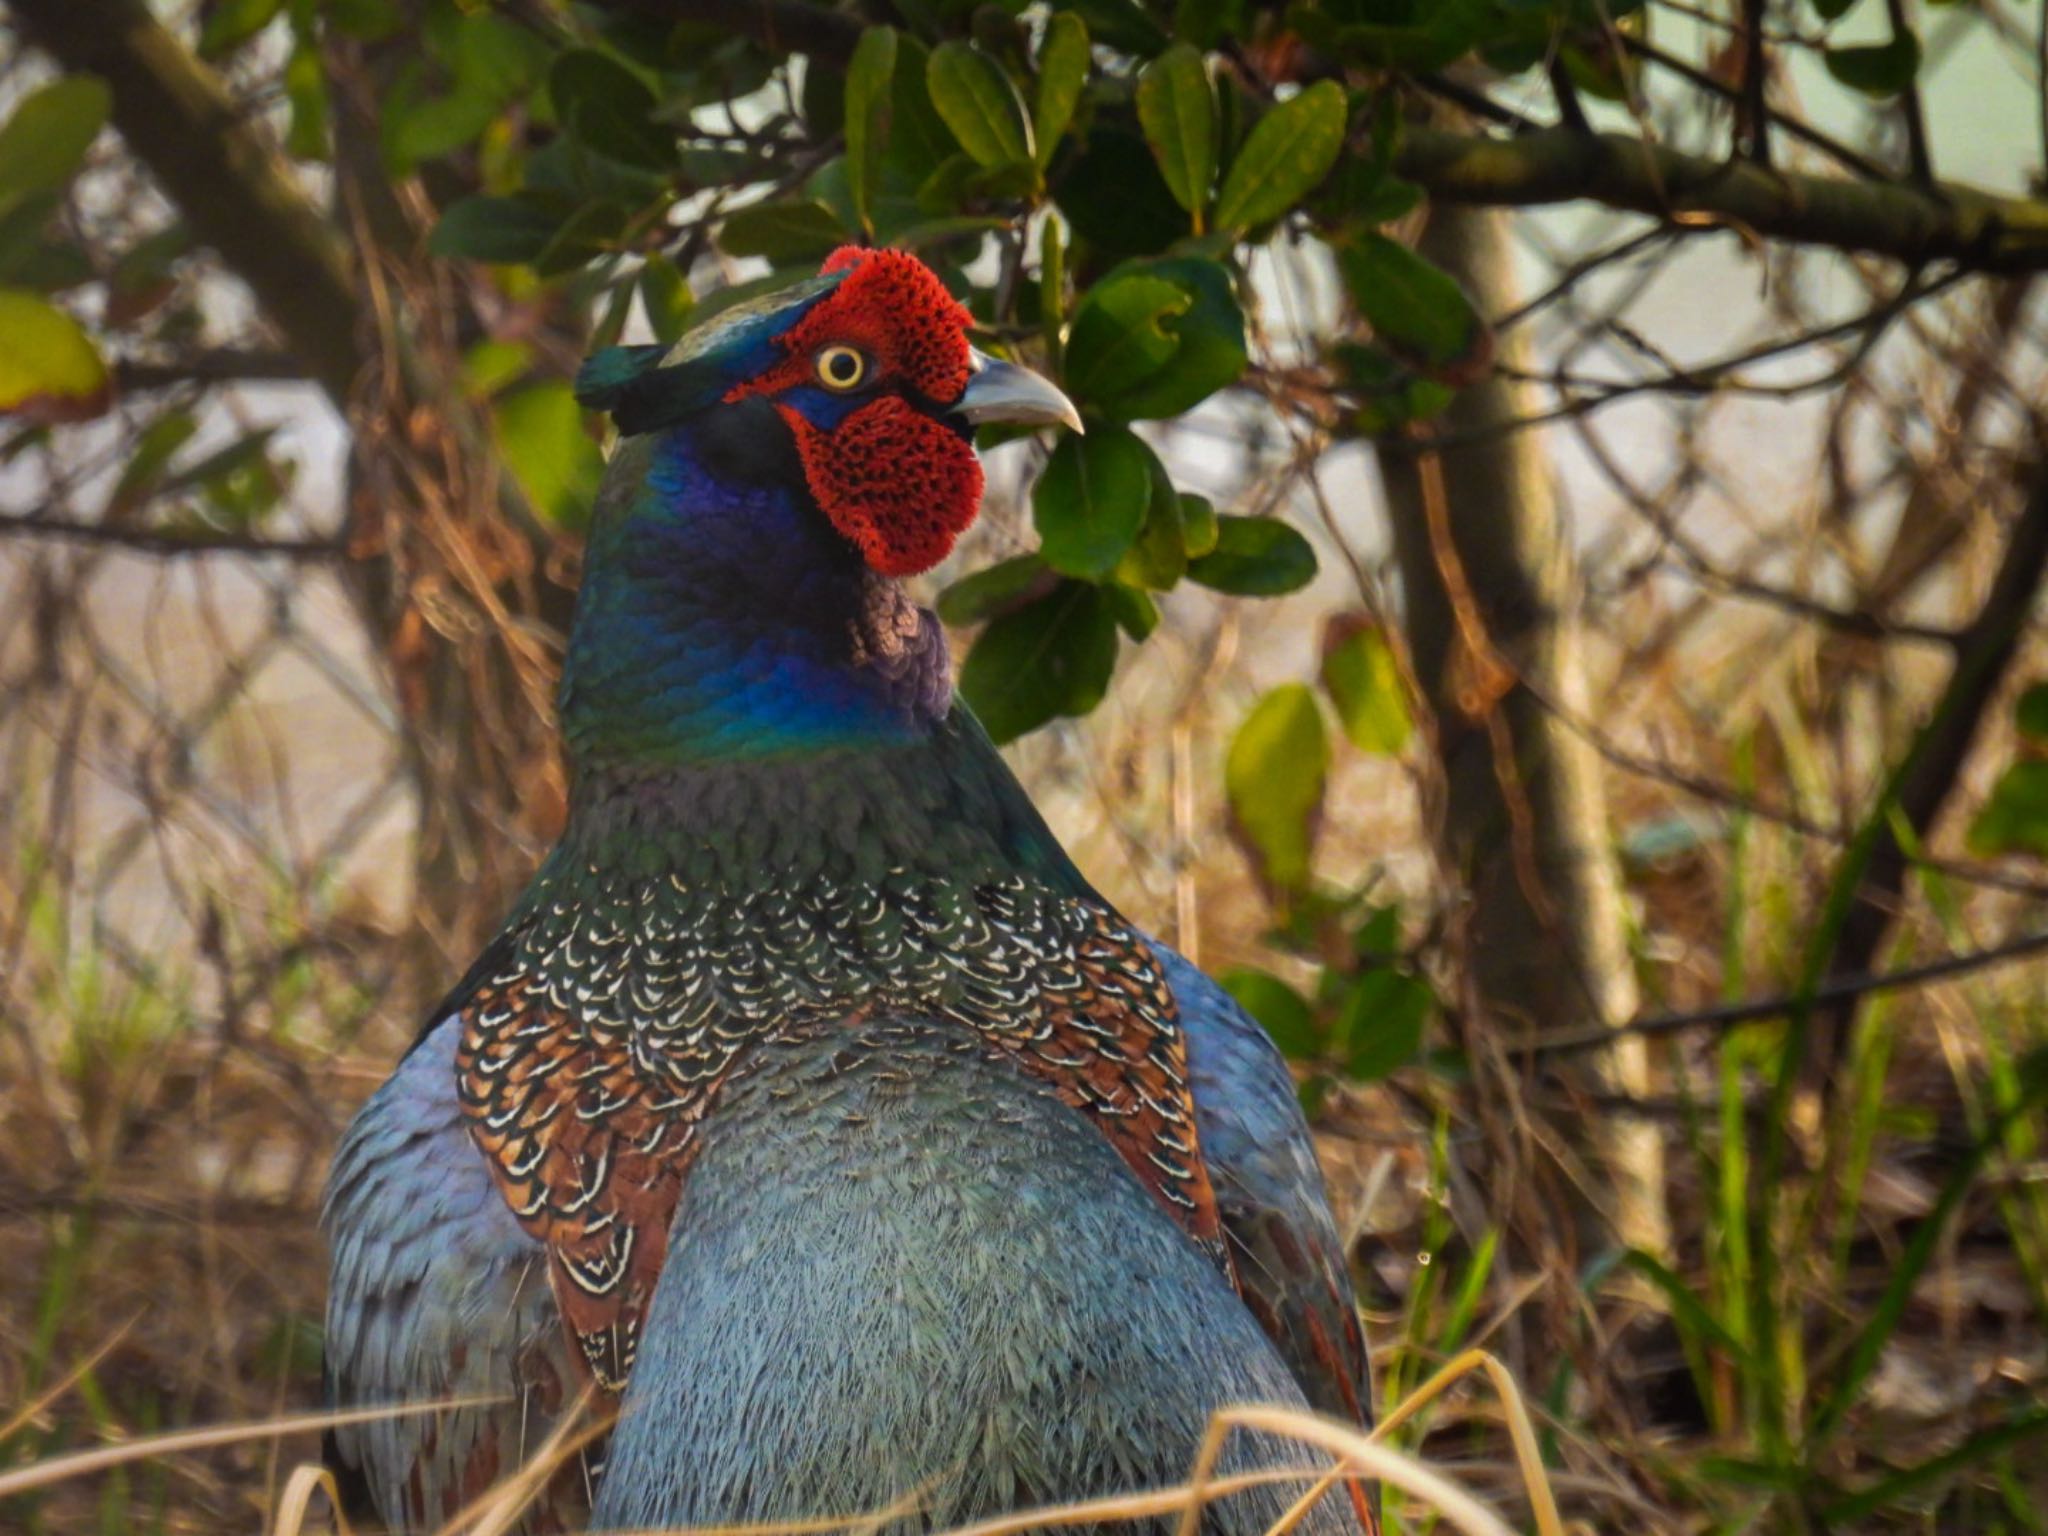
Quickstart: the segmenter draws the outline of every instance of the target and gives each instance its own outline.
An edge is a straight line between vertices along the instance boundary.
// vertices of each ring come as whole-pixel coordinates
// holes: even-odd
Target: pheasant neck
[[[815,509],[781,426],[769,412],[715,412],[702,423],[626,441],[593,519],[584,582],[563,672],[561,727],[578,783],[916,743],[944,718],[951,700],[946,645],[939,624],[894,582],[873,573]]]

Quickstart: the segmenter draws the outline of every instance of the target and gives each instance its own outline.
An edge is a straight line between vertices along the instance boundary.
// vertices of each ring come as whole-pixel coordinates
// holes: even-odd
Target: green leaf
[[[1117,565],[1117,579],[1139,589],[1168,591],[1185,575],[1187,564],[1181,501],[1165,468],[1155,455],[1153,459],[1153,483],[1142,530]]]
[[[1191,300],[1186,311],[1166,325],[1178,343],[1170,360],[1145,379],[1100,402],[1106,414],[1121,420],[1162,419],[1180,415],[1241,378],[1247,362],[1243,317],[1237,301],[1234,276],[1221,262],[1196,257],[1177,257],[1123,265],[1110,275],[1140,274],[1174,283]]]
[[[1217,548],[1220,535],[1219,521],[1212,505],[1206,498],[1190,493],[1184,493],[1179,496],[1184,546],[1190,560],[1210,554]]]
[[[102,520],[124,517],[133,512],[161,483],[173,457],[197,432],[197,422],[189,413],[178,411],[158,418],[140,434],[133,454],[109,496]]]
[[[960,626],[983,622],[1049,592],[1058,584],[1058,578],[1036,553],[1026,553],[1002,561],[952,583],[939,596],[936,606],[939,617],[947,625]]]
[[[329,154],[329,104],[325,71],[317,45],[308,38],[301,38],[288,58],[281,76],[290,110],[285,149],[293,156],[303,160],[325,160]]]
[[[562,127],[577,141],[597,154],[626,165],[654,171],[671,171],[677,163],[676,133],[656,120],[657,99],[652,89],[633,71],[609,55],[590,49],[569,49],[555,58],[548,75],[548,92]]]
[[[1969,850],[1980,858],[2020,852],[2048,858],[2048,760],[2026,757],[2010,765],[1995,784],[1987,802],[1969,828],[1966,839]]]
[[[687,281],[673,260],[660,254],[647,257],[638,281],[642,303],[656,340],[664,345],[674,345],[687,328],[696,303]]]
[[[1268,972],[1252,967],[1235,967],[1216,978],[1225,991],[1261,1025],[1283,1054],[1292,1059],[1312,1059],[1320,1053],[1323,1037],[1309,1004],[1296,989]]]
[[[0,416],[12,416],[40,426],[84,420],[102,415],[110,400],[108,371],[91,339],[70,315],[29,291],[0,288],[0,334],[7,344],[0,351]]]
[[[1364,752],[1389,756],[1401,751],[1410,737],[1412,726],[1404,684],[1391,646],[1382,629],[1367,620],[1334,620],[1325,634],[1321,678],[1349,740]]]
[[[879,189],[882,158],[886,150],[893,109],[893,95],[898,36],[892,27],[878,26],[864,30],[849,64],[846,77],[845,126],[846,160],[850,193],[857,220],[865,233],[873,234],[871,210]]]
[[[1142,642],[1156,629],[1161,617],[1157,604],[1148,592],[1139,587],[1112,580],[1102,585],[1100,589],[1109,605],[1119,627],[1134,641]]]
[[[1306,684],[1285,684],[1265,694],[1234,734],[1226,756],[1225,785],[1234,825],[1254,858],[1262,878],[1278,891],[1295,892],[1306,889],[1327,777],[1329,748],[1320,709]]]
[[[848,240],[849,232],[823,203],[810,199],[760,202],[729,215],[721,227],[717,243],[730,256],[762,256],[780,265],[808,262],[822,257]]]
[[[1062,0],[1059,10],[1072,12],[1083,18],[1093,36],[1108,47],[1147,58],[1153,56],[1169,43],[1169,35],[1137,0]]]
[[[1387,967],[1365,971],[1349,989],[1332,1032],[1332,1048],[1344,1058],[1346,1074],[1356,1081],[1377,1081],[1416,1059],[1435,1001],[1429,986],[1417,979]]]
[[[1921,47],[1914,33],[1909,29],[1900,31],[1884,44],[1830,47],[1825,50],[1825,66],[1835,79],[1846,86],[1874,97],[1885,98],[1899,94],[1912,84],[1921,63]]]
[[[1164,182],[1156,162],[1142,137],[1119,125],[1102,121],[1099,114],[1078,155],[1065,160],[1053,194],[1076,234],[1107,253],[1137,255],[1161,251],[1185,234],[1188,220]]]
[[[533,348],[523,341],[500,341],[486,338],[466,350],[461,363],[461,375],[465,389],[476,398],[488,398],[524,376],[533,364]]]
[[[992,168],[1032,160],[1030,128],[1016,90],[1008,75],[996,62],[967,43],[947,41],[934,50],[927,65],[927,85],[933,105],[958,142],[979,165]]]
[[[1047,595],[994,619],[976,640],[962,668],[959,681],[961,695],[997,743],[1011,740],[1055,718],[1088,713],[1102,700],[1113,672],[1118,644],[1117,624],[1109,603],[1095,586],[1069,579]]]
[[[1215,590],[1239,596],[1276,596],[1298,590],[1314,578],[1318,567],[1314,551],[1303,536],[1279,519],[1220,515],[1216,521],[1216,544],[1210,552],[1189,562],[1188,578]]]
[[[39,194],[58,191],[70,181],[111,112],[111,94],[106,84],[92,75],[69,75],[38,88],[21,101],[0,132],[0,216]]]
[[[1342,149],[1348,114],[1345,92],[1337,82],[1324,79],[1275,107],[1259,119],[1231,164],[1216,203],[1215,224],[1219,230],[1242,231],[1276,220],[1308,195],[1328,175]]]
[[[427,244],[434,255],[498,263],[526,263],[538,257],[555,237],[561,220],[529,200],[472,194],[445,208]]]
[[[1078,307],[1067,344],[1064,384],[1083,405],[1105,405],[1157,373],[1177,352],[1180,340],[1168,324],[1193,307],[1193,296],[1165,278],[1133,273],[1106,279],[1090,288]]]
[[[208,14],[199,39],[198,50],[201,57],[208,60],[218,59],[255,36],[282,12],[285,0],[221,0]]]
[[[1152,490],[1155,456],[1147,446],[1126,429],[1101,424],[1086,434],[1063,434],[1033,492],[1033,513],[1041,542],[1040,553],[1047,564],[1066,575],[1098,579],[1112,571],[1141,529]]]
[[[2033,684],[2022,693],[2015,706],[2015,722],[2020,735],[2036,743],[2048,744],[2048,682]]]
[[[1372,326],[1379,343],[1402,360],[1446,383],[1472,383],[1489,369],[1493,352],[1492,334],[1454,278],[1408,248],[1377,233],[1367,233],[1339,251],[1339,266],[1355,305]]]
[[[1195,230],[1199,234],[1216,167],[1216,103],[1204,56],[1187,42],[1175,42],[1140,72],[1135,99],[1140,123],[1167,186],[1178,203],[1191,214]]]
[[[585,429],[583,413],[567,381],[549,381],[505,395],[493,405],[492,418],[501,457],[533,512],[552,526],[574,531],[586,526],[603,471],[602,453]]]
[[[956,142],[934,106],[927,83],[930,55],[928,48],[916,36],[899,36],[892,90],[892,117],[887,158],[915,184],[922,183],[935,169],[958,150]]]
[[[1039,76],[1035,93],[1033,119],[1036,160],[1041,169],[1049,163],[1074,114],[1082,93],[1091,61],[1088,31],[1083,19],[1071,12],[1057,12],[1049,18],[1039,54]]]

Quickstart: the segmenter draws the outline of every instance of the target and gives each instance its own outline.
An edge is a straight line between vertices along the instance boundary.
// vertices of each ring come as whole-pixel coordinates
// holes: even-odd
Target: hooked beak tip
[[[1028,369],[989,356],[976,349],[973,354],[973,372],[966,387],[951,412],[968,423],[1003,422],[1031,425],[1063,425],[1080,434],[1085,431],[1080,414],[1071,400],[1052,383]]]

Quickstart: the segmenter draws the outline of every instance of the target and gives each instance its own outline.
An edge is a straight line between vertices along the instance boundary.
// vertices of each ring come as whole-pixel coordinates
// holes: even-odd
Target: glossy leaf
[[[1090,66],[1090,42],[1086,24],[1073,12],[1059,12],[1049,17],[1039,55],[1039,75],[1034,99],[1033,120],[1036,159],[1041,168],[1049,163],[1076,110]]]
[[[1141,588],[1118,581],[1102,583],[1100,589],[1109,605],[1120,629],[1134,641],[1143,642],[1157,627],[1162,616],[1151,594]]]
[[[1180,345],[1172,323],[1193,307],[1193,296],[1167,279],[1136,273],[1110,277],[1092,287],[1079,304],[1067,343],[1064,383],[1081,404],[1106,406],[1165,367]]]
[[[1098,121],[1087,135],[1080,154],[1063,162],[1053,193],[1075,232],[1105,253],[1142,256],[1163,250],[1187,233],[1187,219],[1165,183],[1143,137],[1118,124]]]
[[[218,59],[248,41],[270,24],[284,10],[284,0],[221,0],[207,14],[199,37],[198,50],[201,57],[209,60]]]
[[[32,292],[0,288],[0,377],[0,415],[43,425],[91,419],[105,412],[111,393],[108,371],[94,343],[70,315]]]
[[[285,143],[288,153],[301,160],[325,160],[329,154],[329,105],[326,70],[317,44],[309,38],[302,38],[290,54],[282,72],[282,81],[290,111]]]
[[[1199,50],[1185,42],[1176,42],[1145,67],[1138,79],[1136,102],[1140,123],[1167,187],[1181,207],[1193,216],[1194,227],[1200,231],[1216,167],[1216,102],[1205,59]]]
[[[959,148],[953,136],[935,108],[928,87],[929,49],[916,36],[899,35],[892,91],[892,113],[887,158],[914,183],[921,182]]]
[[[1361,314],[1369,321],[1380,344],[1409,364],[1444,382],[1463,385],[1486,375],[1494,352],[1491,330],[1477,314],[1463,289],[1449,274],[1394,240],[1371,232],[1339,251],[1339,264],[1348,289]]]
[[[457,201],[444,210],[429,240],[429,250],[435,255],[498,263],[516,263],[534,260],[554,240],[561,221],[530,200],[474,195]]]
[[[1032,501],[1042,557],[1052,568],[1074,577],[1100,578],[1112,571],[1139,533],[1152,492],[1155,459],[1151,450],[1128,430],[1104,424],[1086,433],[1062,436],[1034,489]]]
[[[548,74],[548,91],[562,126],[580,143],[597,154],[627,165],[658,172],[672,169],[676,162],[676,133],[656,120],[657,97],[645,82],[617,59],[593,49],[571,49],[557,56]]]
[[[1362,751],[1383,755],[1397,754],[1407,744],[1413,728],[1405,688],[1389,639],[1377,625],[1361,620],[1333,621],[1325,635],[1320,678],[1349,740]]]
[[[1057,717],[1085,714],[1095,707],[1107,691],[1119,643],[1115,617],[1101,591],[1088,583],[1068,580],[1049,593],[993,620],[976,640],[960,672],[959,692],[997,743],[1008,741]]]
[[[40,194],[57,191],[69,182],[110,114],[112,97],[105,83],[94,76],[72,75],[50,82],[23,98],[0,130],[0,216]]]
[[[1225,785],[1234,826],[1254,858],[1264,882],[1281,891],[1300,891],[1307,887],[1328,772],[1329,746],[1319,707],[1306,684],[1284,684],[1263,696],[1234,734],[1226,756]]]
[[[1368,970],[1349,987],[1331,1033],[1331,1049],[1342,1058],[1347,1076],[1358,1081],[1377,1081],[1416,1059],[1436,1000],[1426,983],[1390,968]]]
[[[2019,852],[2048,858],[2048,760],[2027,757],[2010,765],[1995,784],[1991,794],[1967,832],[1969,851],[1983,858]]]
[[[1106,46],[1148,58],[1160,51],[1170,40],[1169,35],[1137,0],[1062,0],[1059,9],[1073,12],[1084,19],[1092,36]]]
[[[762,256],[780,265],[819,259],[846,241],[850,233],[821,201],[807,200],[775,200],[752,205],[727,216],[719,232],[718,245],[730,256]]]
[[[1309,1003],[1295,988],[1268,972],[1252,967],[1236,967],[1222,973],[1217,980],[1239,1005],[1259,1023],[1285,1056],[1296,1060],[1314,1058],[1321,1051],[1321,1033]]]
[[[492,416],[500,454],[526,502],[538,516],[554,527],[575,530],[586,526],[603,470],[602,452],[585,430],[583,414],[567,381],[552,381],[509,393],[494,404]]]
[[[1218,545],[1220,532],[1218,517],[1211,503],[1204,497],[1190,493],[1183,493],[1179,497],[1184,546],[1188,556],[1192,559],[1211,554]]]
[[[1031,160],[1030,129],[1015,88],[1006,72],[991,57],[958,40],[945,42],[933,51],[927,66],[927,83],[932,103],[960,145],[980,166],[995,167]]]
[[[983,622],[1051,591],[1060,580],[1036,553],[1025,553],[994,564],[954,582],[939,595],[936,606],[940,619],[948,625],[961,626]]]
[[[1110,275],[1117,279],[1136,273],[1174,283],[1189,299],[1188,308],[1166,324],[1176,342],[1176,350],[1165,364],[1140,381],[1101,403],[1108,414],[1122,420],[1153,420],[1177,417],[1241,378],[1248,359],[1242,317],[1231,272],[1219,262],[1202,258],[1176,257],[1124,265]]]
[[[1220,515],[1216,521],[1216,544],[1210,552],[1189,562],[1188,578],[1213,589],[1238,596],[1277,596],[1300,589],[1313,579],[1318,568],[1314,551],[1303,536],[1279,519]]]
[[[882,171],[881,162],[887,146],[892,115],[898,34],[887,25],[865,29],[849,64],[845,80],[844,130],[848,184],[856,219],[864,231],[873,234],[871,211],[878,194]]]
[[[1344,89],[1334,81],[1324,80],[1313,85],[1267,112],[1256,124],[1232,162],[1215,204],[1215,227],[1238,232],[1276,220],[1307,196],[1329,173],[1342,149],[1348,114]]]
[[[1870,96],[1884,98],[1899,94],[1912,84],[1921,64],[1921,49],[1917,37],[1909,30],[1901,30],[1883,44],[1829,47],[1824,54],[1827,70],[1840,83]]]
[[[665,256],[655,255],[647,259],[638,280],[642,305],[656,340],[665,345],[673,345],[687,328],[695,306],[694,297],[686,279],[672,260]]]
[[[1164,464],[1153,456],[1153,485],[1141,530],[1116,567],[1117,579],[1134,587],[1168,591],[1186,574],[1187,562],[1181,502]]]

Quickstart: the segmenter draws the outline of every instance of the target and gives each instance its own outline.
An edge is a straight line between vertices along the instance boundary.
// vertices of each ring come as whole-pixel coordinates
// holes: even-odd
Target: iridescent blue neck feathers
[[[912,603],[895,582],[875,575],[811,504],[785,433],[769,406],[716,409],[675,429],[624,440],[615,454],[598,500],[561,691],[561,729],[578,771],[736,762],[917,741],[945,716],[950,700],[946,646],[935,618]]]

